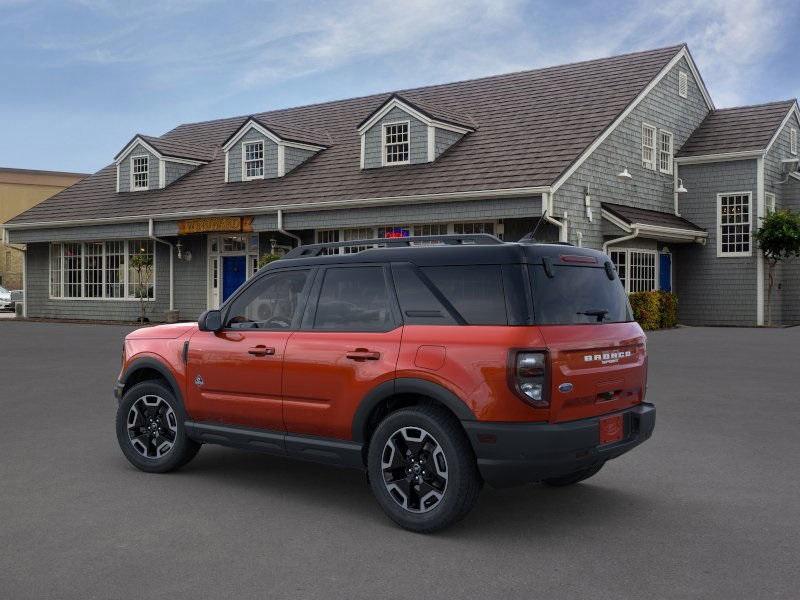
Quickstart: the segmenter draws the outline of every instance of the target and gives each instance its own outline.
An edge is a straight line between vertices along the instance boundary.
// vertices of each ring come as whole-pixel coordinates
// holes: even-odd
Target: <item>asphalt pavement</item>
[[[110,393],[119,368],[121,340],[130,327],[3,321],[0,331],[0,599],[348,598],[659,599],[800,598],[800,368],[800,328],[768,330],[708,328],[684,328],[650,334],[649,398],[659,409],[654,438],[608,465],[594,478],[571,488],[552,489],[535,485],[505,490],[485,489],[474,512],[462,523],[437,535],[423,536],[399,530],[381,513],[360,473],[206,445],[195,460],[178,473],[147,475],[130,466],[119,451],[114,432],[115,401]]]

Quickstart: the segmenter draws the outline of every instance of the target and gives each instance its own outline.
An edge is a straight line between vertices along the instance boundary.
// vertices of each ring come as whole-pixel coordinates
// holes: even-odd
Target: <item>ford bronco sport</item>
[[[122,369],[114,390],[119,403],[115,430],[122,450],[130,463],[147,472],[167,472],[188,463],[206,442],[365,470],[374,495],[386,514],[403,528],[426,533],[450,525],[470,512],[484,482],[497,487],[534,482],[557,486],[573,484],[596,474],[604,464],[649,438],[655,425],[655,406],[644,401],[647,372],[645,336],[633,319],[626,295],[609,258],[599,251],[556,244],[506,243],[488,235],[388,239],[301,246],[260,270],[218,309],[205,312],[196,324],[174,324],[139,329],[125,338]]]

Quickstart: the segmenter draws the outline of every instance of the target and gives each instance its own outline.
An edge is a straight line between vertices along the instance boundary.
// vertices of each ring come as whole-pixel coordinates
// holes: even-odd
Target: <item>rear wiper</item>
[[[602,322],[609,312],[609,310],[605,309],[589,309],[585,311],[580,311],[576,314],[590,316],[594,316],[597,318],[597,322]]]

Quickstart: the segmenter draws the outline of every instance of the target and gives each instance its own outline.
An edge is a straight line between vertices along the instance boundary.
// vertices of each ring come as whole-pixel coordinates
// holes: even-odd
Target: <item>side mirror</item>
[[[199,330],[202,331],[216,332],[222,329],[223,326],[222,321],[222,313],[218,310],[209,310],[200,315],[198,322]]]

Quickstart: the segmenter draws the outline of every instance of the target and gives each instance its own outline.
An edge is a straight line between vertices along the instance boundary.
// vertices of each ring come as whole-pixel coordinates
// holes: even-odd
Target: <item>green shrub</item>
[[[677,323],[677,297],[674,293],[657,291],[631,293],[629,297],[635,320],[646,330],[652,330],[675,327]]]
[[[660,300],[660,321],[661,319],[660,326],[663,328],[672,328],[676,326],[678,322],[678,300],[675,293],[661,291],[663,292],[659,292]]]
[[[661,305],[658,292],[636,292],[630,294],[629,298],[635,320],[639,323],[642,328],[646,330],[652,330],[659,329],[661,325]]]
[[[272,262],[281,258],[281,256],[276,254],[263,254],[259,257],[258,264],[259,269]]]

